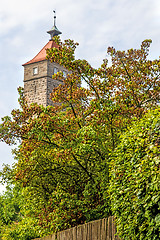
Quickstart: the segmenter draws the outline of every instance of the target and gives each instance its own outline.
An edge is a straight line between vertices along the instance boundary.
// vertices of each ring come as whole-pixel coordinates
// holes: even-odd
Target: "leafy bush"
[[[40,236],[41,231],[39,226],[38,228],[36,225],[37,225],[35,219],[30,218],[27,218],[23,219],[19,222],[13,222],[12,224],[8,225],[5,226],[2,230],[2,238],[0,238],[0,239],[5,240],[28,240],[33,239]]]
[[[160,109],[158,109],[149,113],[140,121],[135,123],[121,138],[121,142],[117,148],[113,157],[112,158],[112,163],[111,178],[111,182],[110,187],[112,207],[113,213],[116,217],[119,236],[123,239],[148,240],[156,240],[160,239],[160,188],[160,173],[159,169],[160,163]]]
[[[28,217],[28,213],[27,212],[24,208],[24,197],[22,194],[22,190],[20,186],[11,184],[9,180],[8,179],[8,183],[6,187],[6,191],[2,194],[0,194],[0,240],[26,240],[33,239],[33,238],[41,236],[42,231],[41,230],[37,223],[37,222],[36,218]],[[9,171],[11,175],[11,172],[8,167],[7,165],[4,169],[5,173],[6,171],[6,177]]]

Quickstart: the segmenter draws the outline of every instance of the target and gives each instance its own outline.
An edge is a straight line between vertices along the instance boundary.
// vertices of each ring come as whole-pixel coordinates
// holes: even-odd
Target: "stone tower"
[[[23,63],[24,69],[24,95],[29,105],[30,104],[34,102],[44,106],[53,105],[53,104],[50,98],[50,93],[52,92],[53,88],[57,87],[61,82],[62,84],[62,80],[58,79],[59,80],[51,79],[53,74],[59,72],[57,71],[62,71],[65,78],[67,74],[67,70],[64,67],[59,65],[58,63],[52,62],[52,63],[48,60],[46,58],[46,49],[55,47],[57,48],[58,47],[52,38],[56,35],[58,35],[62,33],[57,29],[56,24],[56,17],[54,14],[54,25],[51,30],[47,32],[51,35],[51,39],[49,41],[35,57],[31,60],[24,64]]]

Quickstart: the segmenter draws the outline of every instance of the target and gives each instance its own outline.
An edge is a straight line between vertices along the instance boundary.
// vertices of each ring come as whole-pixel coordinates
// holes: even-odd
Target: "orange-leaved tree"
[[[14,168],[15,180],[22,183],[22,187],[26,190],[26,208],[28,208],[27,214],[31,215],[37,219],[43,228],[45,233],[50,233],[60,229],[64,229],[88,221],[101,218],[111,214],[109,192],[108,194],[110,164],[109,160],[119,142],[120,136],[130,125],[133,119],[140,119],[148,110],[157,106],[159,99],[160,85],[159,76],[160,60],[148,60],[148,52],[151,41],[147,40],[143,41],[140,50],[117,51],[113,48],[108,48],[108,53],[111,57],[112,64],[109,66],[106,58],[100,68],[96,69],[91,66],[86,60],[75,59],[75,50],[78,44],[68,39],[63,44],[58,36],[54,38],[59,47],[47,50],[47,58],[64,66],[69,72],[66,79],[61,72],[54,75],[53,78],[62,78],[64,83],[53,89],[51,96],[54,106],[40,106],[34,103],[29,106],[24,98],[22,89],[19,89],[20,95],[19,101],[21,108],[18,110],[13,110],[10,117],[4,117],[1,126],[0,132],[1,140],[9,144],[20,142],[18,147],[14,152],[17,162]],[[87,83],[87,87],[83,87],[83,82]]]

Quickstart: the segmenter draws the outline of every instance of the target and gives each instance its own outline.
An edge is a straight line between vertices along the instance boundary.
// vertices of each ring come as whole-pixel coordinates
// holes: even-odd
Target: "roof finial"
[[[59,31],[56,26],[56,12],[57,11],[53,10],[54,14],[54,25],[50,31],[47,31],[47,34],[48,32],[51,36],[51,40],[50,38],[51,41],[53,37],[62,33],[62,32]]]
[[[54,14],[54,28],[56,25],[56,10],[53,10]]]

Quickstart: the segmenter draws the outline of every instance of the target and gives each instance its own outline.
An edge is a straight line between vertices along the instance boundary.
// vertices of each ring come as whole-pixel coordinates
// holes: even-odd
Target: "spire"
[[[54,25],[51,30],[47,31],[47,33],[51,35],[51,39],[50,39],[51,41],[53,37],[62,33],[62,32],[59,31],[56,26],[56,12],[57,11],[53,10],[54,14]]]

